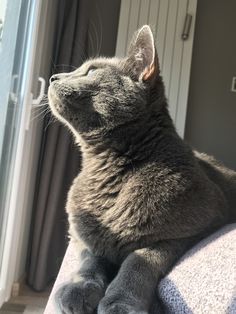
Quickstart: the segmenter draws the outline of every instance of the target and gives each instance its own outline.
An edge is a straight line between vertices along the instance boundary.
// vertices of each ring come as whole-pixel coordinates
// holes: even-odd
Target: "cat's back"
[[[206,154],[193,151],[196,157],[201,168],[210,180],[220,188],[223,192],[227,201],[230,213],[229,218],[229,222],[236,221],[236,173],[234,170],[230,169],[225,166],[220,162],[213,157]]]

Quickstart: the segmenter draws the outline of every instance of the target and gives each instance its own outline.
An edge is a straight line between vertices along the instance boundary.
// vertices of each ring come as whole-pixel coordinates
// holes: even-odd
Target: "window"
[[[12,282],[9,278],[14,276],[9,270],[14,260],[11,253],[18,248],[13,246],[18,240],[14,230],[18,228],[17,221],[20,215],[17,211],[18,203],[21,196],[18,192],[20,183],[20,167],[22,167],[23,154],[24,146],[25,128],[29,114],[30,99],[33,73],[34,57],[36,42],[36,35],[41,2],[37,0],[0,0],[0,115],[1,119],[0,126],[0,307],[3,300],[6,299],[10,292]]]

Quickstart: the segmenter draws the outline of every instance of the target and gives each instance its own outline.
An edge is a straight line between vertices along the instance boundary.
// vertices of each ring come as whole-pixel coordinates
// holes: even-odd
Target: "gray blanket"
[[[201,242],[187,253],[178,263],[174,268],[161,282],[159,286],[159,294],[162,300],[167,313],[182,314],[188,314],[192,313],[197,314],[221,314],[225,313],[230,314],[236,314],[236,223],[225,227]]]
[[[181,314],[236,314],[236,223],[225,227],[201,242],[187,253],[161,282],[159,286],[158,292],[164,306],[166,313]],[[55,314],[55,309],[53,305],[53,296],[59,285],[68,279],[71,273],[77,269],[78,263],[74,253],[73,246],[70,244],[68,248],[62,265],[46,308],[44,314]]]

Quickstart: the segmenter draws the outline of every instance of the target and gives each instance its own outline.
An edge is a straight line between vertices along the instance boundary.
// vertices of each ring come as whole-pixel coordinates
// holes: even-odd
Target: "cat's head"
[[[152,32],[149,26],[145,25],[135,33],[126,57],[120,59],[116,58],[99,58],[88,60],[80,67],[72,72],[53,75],[50,80],[50,85],[48,93],[49,97],[49,104],[54,115],[71,129],[75,135],[79,137],[84,135],[88,138],[89,134],[105,134],[116,128],[124,128],[133,123],[138,129],[140,126],[138,121],[143,121],[153,114],[153,108],[151,104],[153,100],[163,98],[163,88],[161,79],[159,73],[159,66]]]

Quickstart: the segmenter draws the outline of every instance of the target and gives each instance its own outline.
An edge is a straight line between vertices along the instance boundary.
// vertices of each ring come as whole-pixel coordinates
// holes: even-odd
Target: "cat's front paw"
[[[104,294],[104,290],[97,282],[90,280],[86,280],[88,281],[83,281],[75,283],[68,283],[64,285],[56,292],[55,296],[55,300],[57,309],[57,313],[70,314],[90,314],[94,313],[94,312],[97,307],[99,302],[102,298]]]
[[[130,302],[130,300],[123,300],[118,297],[114,296],[104,297],[99,304],[98,309],[98,314],[148,314],[148,312],[143,309],[140,305],[138,301],[136,302]]]

